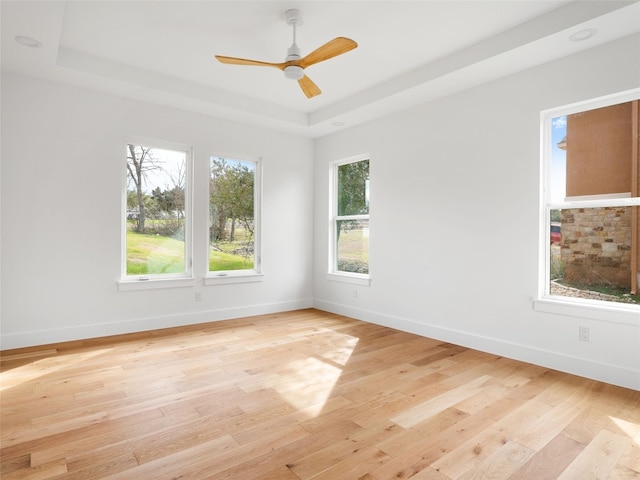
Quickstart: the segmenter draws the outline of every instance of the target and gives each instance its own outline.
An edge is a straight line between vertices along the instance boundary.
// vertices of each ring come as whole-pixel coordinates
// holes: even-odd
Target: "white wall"
[[[540,111],[640,86],[640,39],[634,36],[459,93],[316,141],[315,245],[314,298],[319,308],[587,376],[640,389],[640,314],[635,322],[619,323],[533,311],[532,300],[537,297],[538,280]],[[326,279],[328,232],[328,162],[368,152],[371,159],[370,254],[371,287],[359,287]],[[578,342],[578,325],[591,327],[592,342]]]
[[[640,38],[628,38],[315,141],[295,137],[162,107],[8,74],[2,74],[1,255],[1,347],[6,348],[149,329],[316,305],[324,309],[622,385],[640,388],[640,320],[634,325],[536,312],[531,305],[537,294],[539,126],[540,110],[640,86]],[[122,144],[125,134],[194,145],[196,160],[196,214],[205,212],[208,154],[264,158],[263,262],[265,277],[262,283],[203,287],[203,302],[195,302],[194,288],[117,292],[116,282],[120,274],[120,185],[123,165]],[[371,251],[372,287],[358,287],[326,280],[328,162],[367,152],[372,160]],[[591,327],[592,342],[577,342],[579,324]],[[206,249],[206,231],[200,225],[196,232],[196,251]]]
[[[2,349],[120,333],[312,306],[312,221],[313,183],[312,140],[305,139],[140,102],[10,74],[2,74],[2,216],[2,303]],[[195,273],[201,277],[205,274],[208,208],[208,160],[210,154],[263,160],[263,281],[259,283],[205,286],[147,291],[117,291],[121,258],[121,184],[124,171],[124,137],[129,135],[193,145],[195,157],[195,217],[202,219],[195,226]],[[195,302],[195,289],[202,290],[202,302]]]

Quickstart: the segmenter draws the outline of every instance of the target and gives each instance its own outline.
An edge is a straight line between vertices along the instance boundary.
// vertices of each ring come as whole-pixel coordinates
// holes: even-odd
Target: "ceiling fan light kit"
[[[285,19],[287,24],[293,27],[293,42],[287,51],[287,55],[284,62],[280,63],[265,62],[234,57],[215,55],[216,59],[222,63],[239,65],[268,66],[277,68],[283,71],[286,78],[297,80],[304,94],[309,98],[319,95],[321,91],[313,81],[305,74],[304,69],[310,66],[345,53],[357,47],[357,42],[344,37],[337,37],[302,58],[300,50],[296,43],[296,27],[303,23],[299,9],[290,9],[285,12]]]
[[[305,74],[303,68],[299,66],[291,65],[284,68],[284,73],[286,78],[295,80],[299,80],[303,78]]]

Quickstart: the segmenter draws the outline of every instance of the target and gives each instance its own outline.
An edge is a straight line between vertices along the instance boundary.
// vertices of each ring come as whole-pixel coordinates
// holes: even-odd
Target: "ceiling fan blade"
[[[320,89],[308,76],[304,75],[298,82],[301,88],[307,97],[311,98],[321,93]]]
[[[240,58],[223,56],[219,55],[215,55],[215,58],[220,62],[226,64],[242,65],[257,66],[268,66],[278,68],[282,70],[288,65],[285,63],[277,63],[265,62]]]
[[[298,65],[304,68],[309,66],[326,60],[347,52],[357,47],[357,43],[349,38],[342,37],[338,37],[323,45],[306,56],[299,61]]]

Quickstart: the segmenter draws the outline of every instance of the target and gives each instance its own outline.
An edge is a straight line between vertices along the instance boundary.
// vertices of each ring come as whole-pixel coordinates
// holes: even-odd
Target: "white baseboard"
[[[0,350],[17,348],[116,335],[166,328],[226,320],[237,318],[309,308],[313,307],[313,299],[302,299],[293,301],[254,305],[173,315],[153,317],[61,328],[6,334],[0,335]]]
[[[586,359],[515,343],[424,323],[412,320],[316,299],[314,303],[314,308],[411,333],[501,356],[608,383],[640,391],[640,372],[615,365],[599,363]]]

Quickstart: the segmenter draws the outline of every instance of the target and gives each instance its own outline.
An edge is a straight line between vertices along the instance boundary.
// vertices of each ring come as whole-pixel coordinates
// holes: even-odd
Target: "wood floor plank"
[[[502,430],[491,427],[482,431],[457,447],[449,453],[430,465],[436,470],[450,478],[460,478],[469,471],[478,468],[479,465],[494,453],[502,448],[508,442],[508,438]]]
[[[58,459],[60,460],[53,461],[49,463],[14,471],[10,473],[3,475],[2,479],[9,480],[47,480],[67,473],[67,464],[65,459]]]
[[[317,310],[304,310],[0,352],[0,475],[3,479],[100,480],[152,479],[157,480],[389,480],[396,479],[431,480],[489,479],[534,480],[608,478],[612,480],[640,480],[640,393],[502,357]]]
[[[67,457],[67,464],[68,470],[64,476],[64,480],[91,480],[95,478],[100,478],[113,473],[126,471],[138,466],[138,462],[129,444],[121,443],[115,445],[85,452],[81,452]]]
[[[633,440],[627,449],[622,455],[619,460],[619,465],[633,471],[640,473],[640,433],[633,438]]]
[[[217,418],[197,418],[192,421],[173,426],[161,431],[156,431],[150,436],[140,438],[135,441],[130,442],[130,446],[139,464],[143,464],[153,460],[167,456],[173,453],[182,451],[187,449],[194,445],[208,442],[217,439],[226,435],[219,427],[219,422]]]
[[[610,432],[607,430],[601,430],[596,436],[564,471],[558,476],[558,480],[566,480],[579,478],[586,480],[606,479],[616,467],[619,457],[625,452],[632,440],[626,436]]]
[[[488,428],[498,420],[517,407],[518,401],[505,397],[480,413],[473,415],[467,415],[462,412],[461,419],[449,427],[441,430],[434,430],[430,431],[420,439],[416,439],[410,444],[394,441],[379,445],[383,451],[391,454],[394,458],[378,469],[372,472],[374,476],[382,478],[409,478],[435,462],[440,458],[480,432]],[[422,424],[419,424],[409,430],[419,428]],[[424,424],[429,424],[428,419]]]
[[[435,397],[424,402],[393,417],[392,420],[399,425],[405,428],[409,428],[454,405],[473,396],[486,388],[486,384],[490,377],[486,375],[483,375]]]
[[[359,450],[355,451],[350,455],[327,469],[310,477],[301,477],[301,480],[324,480],[347,479],[352,478],[356,479],[360,478],[368,472],[374,470],[379,466],[389,460],[389,456],[374,446],[369,446]]]
[[[457,447],[432,464],[437,470],[452,478],[459,478],[467,471],[477,467],[486,459],[502,448],[507,443],[516,441],[521,436],[525,436],[529,426],[540,430],[541,436],[545,433],[537,419],[544,417],[549,408],[533,400],[519,405],[512,411],[493,423],[490,427],[483,430],[465,442],[460,443]],[[553,426],[557,430],[561,430],[566,423]],[[459,403],[455,408],[460,408]],[[527,446],[520,442],[519,445]]]
[[[586,446],[562,434],[558,434],[555,438],[548,443],[540,450],[525,464],[510,477],[510,480],[555,480],[582,451]]]
[[[75,431],[73,434],[61,435],[52,438],[52,444],[47,444],[36,447],[32,447],[30,456],[31,466],[35,466],[53,461],[58,458],[74,458],[80,455],[109,446],[118,446],[123,443],[127,443],[127,448],[131,451],[129,443],[137,437],[156,432],[168,427],[175,423],[179,423],[185,419],[172,417],[169,422],[158,409]]]
[[[387,425],[380,425],[378,428],[365,431],[358,429],[349,435],[334,442],[321,449],[318,449],[305,456],[296,459],[287,463],[287,467],[302,479],[316,478],[315,476],[331,469],[337,465],[342,465],[340,468],[344,469],[346,464],[356,458],[366,449],[368,445],[374,445],[388,437],[391,433]],[[370,454],[374,457],[378,455],[376,446],[374,451],[368,451],[367,456]],[[387,458],[386,454],[380,454],[378,459]],[[370,470],[365,470],[365,473]],[[338,476],[336,478],[342,478]]]
[[[496,451],[477,466],[458,478],[461,480],[477,480],[486,479],[505,480],[510,478],[521,466],[525,464],[534,453],[532,450],[525,447],[514,442],[508,441],[503,447]]]
[[[181,478],[203,479],[211,467],[211,459],[221,456],[226,452],[233,450],[238,445],[228,434],[212,440],[146,463],[141,465],[137,464],[132,468],[122,471],[110,472],[102,478],[113,480],[129,480],[133,478],[143,479],[150,478],[158,480]]]
[[[607,478],[607,480],[636,480],[640,479],[640,472],[623,467],[625,466],[616,465],[615,469],[613,470]]]
[[[413,480],[450,480],[450,478],[444,475],[431,467],[427,467],[410,478]]]
[[[19,360],[30,359],[36,357],[45,357],[53,355],[57,353],[56,349],[30,350],[26,350],[21,353],[19,353],[4,355],[0,355],[0,362],[13,362]]]

